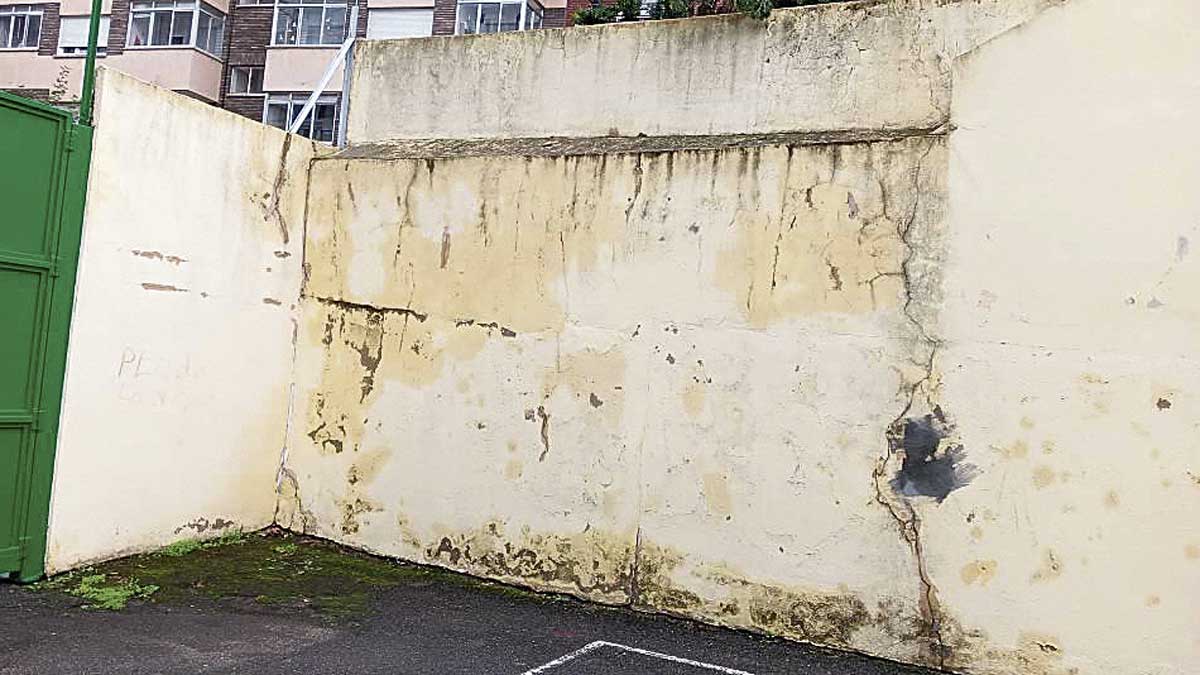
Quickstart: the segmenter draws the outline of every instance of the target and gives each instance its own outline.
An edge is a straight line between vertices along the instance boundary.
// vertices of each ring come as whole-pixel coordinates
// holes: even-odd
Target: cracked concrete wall
[[[353,144],[404,138],[508,138],[554,136],[714,134],[923,127],[944,121],[948,113],[950,66],[953,58],[1062,0],[868,0],[775,11],[766,23],[735,14],[677,22],[652,22],[509,33],[485,38],[440,37],[414,41],[364,41],[355,45],[347,135]]]
[[[155,548],[184,537],[213,536],[228,528],[256,529],[272,522],[274,482],[284,438],[292,360],[292,315],[300,284],[301,230],[308,164],[315,147],[309,142],[107,69],[100,71],[95,134],[51,506],[47,568],[53,572],[126,553]]]
[[[944,238],[946,138],[921,130],[871,140],[765,143],[756,146],[645,153],[594,154],[385,160],[363,155],[315,160],[308,214],[295,407],[281,524],[367,549],[605,602],[626,603],[913,661],[929,652],[919,572],[888,511],[875,505],[882,440],[928,357],[913,321],[929,295],[909,299],[909,288],[932,288]]]
[[[1200,588],[1194,401],[1197,269],[1190,254],[1200,216],[1194,118],[1200,109],[1197,7],[1189,1],[964,2],[871,2],[776,12],[766,26],[736,17],[490,37],[364,44],[355,70],[350,132],[363,145],[313,163],[298,340],[294,413],[279,510],[281,524],[374,551],[532,586],[973,673],[1059,675],[1187,672],[1200,653],[1200,627],[1187,602]],[[479,85],[477,72],[504,65],[510,76]]]

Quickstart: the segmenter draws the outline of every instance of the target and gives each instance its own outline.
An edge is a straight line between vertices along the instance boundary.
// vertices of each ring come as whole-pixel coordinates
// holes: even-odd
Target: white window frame
[[[272,104],[279,105],[285,104],[289,106],[285,129],[290,126],[302,109],[311,95],[311,92],[300,92],[296,93],[268,93],[264,98],[262,120],[264,124],[268,124],[268,112]],[[332,105],[334,113],[332,135],[331,139],[313,139],[319,142],[336,144],[341,114],[338,93],[320,95],[317,100],[316,106],[309,115],[306,122],[310,133],[304,134],[302,129],[300,135],[312,138],[312,130],[317,114],[317,107]]]
[[[276,47],[324,48],[340,46],[348,34],[353,34],[357,27],[349,25],[350,17],[350,3],[345,0],[277,0],[274,4],[270,46]],[[321,15],[321,36],[316,43],[304,43],[300,41],[305,9],[312,10],[320,9]],[[340,35],[326,43],[324,27],[327,13],[330,9],[341,9],[344,13],[345,28]],[[281,9],[297,9],[296,28],[291,41],[279,41],[279,25]]]
[[[228,96],[257,97],[265,96],[266,92],[261,89],[265,70],[264,66],[230,66],[230,78]],[[245,71],[247,80],[247,91],[234,91],[233,85],[235,73],[239,71]],[[254,75],[257,71],[260,91],[253,91],[253,87]]]
[[[521,31],[541,28],[544,15],[544,7],[534,0],[460,0],[456,3],[455,34],[459,35],[468,34],[484,34],[479,31],[484,5],[497,5],[499,9],[497,27],[497,32],[514,32],[510,30],[501,30],[504,6],[509,5],[520,5],[520,11],[516,31]],[[475,5],[474,30],[465,33],[462,29],[463,14],[463,5]],[[536,21],[536,25],[531,25]]]
[[[69,17],[60,17],[60,27],[59,42],[55,51],[58,56],[69,58],[82,58],[86,56],[87,48],[86,31],[82,44],[64,45],[62,40],[65,33],[62,29],[62,22],[69,20],[80,20],[90,25],[90,16],[71,16]],[[100,21],[98,33],[97,56],[102,58],[107,52],[107,42],[110,26],[111,16],[102,14]]]
[[[5,39],[6,46],[0,47],[0,51],[16,51],[31,50],[35,51],[39,48],[44,24],[44,5],[23,4],[21,5],[8,5],[0,6],[0,18],[9,17],[7,32]],[[16,17],[23,17],[24,19],[20,45],[12,46],[17,24]],[[27,44],[29,37],[29,26],[31,17],[37,17],[37,30],[33,40],[33,44]]]
[[[193,41],[197,49],[219,59],[221,58],[226,36],[227,20],[226,16],[218,10],[201,1],[199,11],[196,16]],[[201,44],[200,25],[202,16],[206,16],[210,19],[206,42],[211,42],[211,37],[215,25],[218,37],[215,51]]]
[[[130,5],[129,26],[127,30],[127,49],[136,49],[184,48],[194,46],[197,24],[197,2],[193,0],[134,0]],[[176,14],[187,13],[191,15],[187,42],[170,45],[171,33]],[[137,18],[145,14],[149,14],[150,20],[147,26],[147,44],[134,44],[134,25]],[[152,43],[155,33],[155,27],[165,18],[168,22],[168,44],[158,45]]]
[[[208,3],[194,0],[134,0],[129,5],[129,25],[125,39],[125,49],[195,49],[218,60],[225,47],[225,30],[229,22],[229,17]],[[133,45],[133,29],[134,19],[141,14],[150,14],[150,22],[147,26],[146,33],[147,40],[152,41],[154,37],[154,28],[165,19],[171,22],[167,30],[167,38],[169,42],[176,14],[188,13],[192,15],[187,41],[176,44],[157,45],[153,44]],[[220,41],[214,53],[200,46],[200,14],[206,14],[212,20],[219,20],[221,26]]]

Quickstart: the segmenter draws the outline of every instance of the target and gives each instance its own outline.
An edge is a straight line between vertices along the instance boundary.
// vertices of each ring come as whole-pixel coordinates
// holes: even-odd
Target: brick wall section
[[[49,89],[43,88],[2,88],[0,91],[2,91],[42,102],[49,102],[50,98],[50,93]]]
[[[225,96],[222,107],[230,111],[251,119],[258,121],[262,120],[265,96]]]
[[[109,37],[107,51],[107,55],[116,55],[122,53],[126,44],[129,19],[130,0],[112,0]]]
[[[60,4],[42,4],[43,12],[41,23],[38,54],[44,56],[53,56],[57,51],[60,28]]]
[[[543,10],[543,28],[560,28],[566,26],[570,10],[562,8],[547,8]]]
[[[455,27],[457,7],[457,0],[435,0],[432,31],[432,35],[451,35],[455,34]]]
[[[239,5],[233,0],[227,26],[228,37],[225,57],[226,65],[222,76],[221,95],[222,107],[238,114],[261,121],[263,105],[263,97],[227,96],[231,66],[261,66],[265,64],[267,47],[271,41],[274,7],[269,5]]]

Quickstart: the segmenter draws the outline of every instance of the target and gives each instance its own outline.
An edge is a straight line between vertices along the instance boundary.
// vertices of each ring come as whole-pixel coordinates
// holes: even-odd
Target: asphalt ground
[[[335,617],[312,609],[321,603],[302,595],[315,590],[300,588],[289,602],[266,602],[263,588],[226,588],[206,574],[223,554],[218,550],[191,554],[196,566],[185,568],[186,578],[156,579],[154,564],[175,559],[156,558],[78,574],[129,575],[132,569],[156,582],[180,584],[188,592],[171,594],[164,590],[114,612],[90,607],[88,600],[68,593],[81,577],[33,587],[0,583],[0,672],[6,675],[46,673],[334,673],[552,675],[709,675],[720,673],[767,675],[932,675],[935,671],[661,616],[599,606],[567,598],[531,594],[442,572],[362,577],[371,592],[359,607],[341,608]],[[336,547],[294,537],[273,548],[294,559],[309,546],[322,552]],[[266,565],[280,576],[304,576],[295,569]],[[316,577],[323,563],[305,563],[309,576]],[[359,589],[329,591],[349,597]],[[245,546],[239,555],[258,555]]]

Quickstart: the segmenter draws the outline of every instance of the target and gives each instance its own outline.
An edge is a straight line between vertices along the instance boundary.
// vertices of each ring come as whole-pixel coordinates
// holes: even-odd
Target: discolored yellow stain
[[[703,474],[703,493],[709,511],[716,514],[729,515],[732,509],[732,500],[729,489],[727,476],[722,473],[711,472]]]
[[[716,269],[716,286],[730,292],[750,325],[759,328],[789,318],[820,313],[861,314],[898,307],[904,298],[903,265],[907,248],[900,235],[895,195],[914,192],[914,183],[925,175],[898,155],[889,163],[880,162],[875,153],[900,151],[899,147],[886,150],[864,146],[843,146],[834,151],[818,148],[795,148],[782,183],[760,181],[741,190],[758,194],[754,204],[739,209],[729,220],[737,238],[721,250]],[[739,176],[727,170],[717,181],[739,186]],[[763,162],[777,162],[781,158],[764,151]],[[890,186],[891,202],[883,192]],[[933,185],[916,188],[934,190]],[[914,152],[907,144],[903,151]]]
[[[1120,507],[1120,499],[1119,495],[1116,491],[1110,490],[1104,495],[1104,505],[1110,509],[1114,509]]]
[[[1040,489],[1047,487],[1055,482],[1057,475],[1053,469],[1046,465],[1040,465],[1033,470],[1032,480],[1035,486]]]
[[[615,428],[619,425],[624,409],[624,388],[626,372],[626,359],[621,348],[613,347],[606,350],[589,348],[561,355],[556,364],[543,371],[542,384],[542,399],[548,399],[556,390],[564,389],[575,397],[581,407],[591,410],[611,428]]]
[[[1041,564],[1031,577],[1031,581],[1036,582],[1046,582],[1054,580],[1061,576],[1063,572],[1063,564],[1057,555],[1053,550],[1048,549],[1043,552]]]
[[[514,458],[507,461],[504,466],[504,476],[510,480],[515,480],[520,478],[523,474],[523,462],[519,459]]]
[[[684,387],[682,398],[683,407],[688,416],[694,419],[700,415],[704,408],[706,397],[706,383],[699,381],[695,378],[689,378]]]
[[[996,560],[975,560],[964,566],[960,571],[960,575],[963,582],[968,585],[986,585],[995,576],[997,565]]]
[[[1023,459],[1027,457],[1029,453],[1028,444],[1023,440],[1017,440],[1008,445],[996,449],[1004,459]]]

